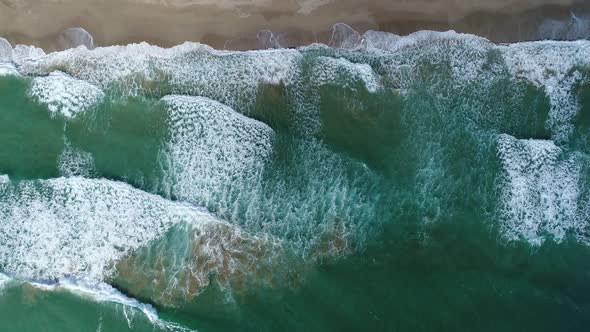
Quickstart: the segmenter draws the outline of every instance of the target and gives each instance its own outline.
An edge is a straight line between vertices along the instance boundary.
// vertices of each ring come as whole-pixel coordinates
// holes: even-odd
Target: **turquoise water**
[[[3,331],[76,331],[375,330],[458,331],[586,330],[590,320],[590,187],[588,140],[590,136],[590,42],[538,42],[497,45],[476,36],[423,31],[406,37],[368,31],[360,44],[343,43],[340,48],[317,45],[300,48],[227,53],[189,42],[168,50],[144,44],[88,50],[81,48],[45,55],[21,46],[8,55],[13,60],[0,65],[0,175],[0,315]]]

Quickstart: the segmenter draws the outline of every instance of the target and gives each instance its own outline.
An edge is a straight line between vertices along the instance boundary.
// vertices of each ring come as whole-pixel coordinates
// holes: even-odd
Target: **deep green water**
[[[81,49],[28,58],[22,48],[5,67],[19,73],[0,76],[0,174],[8,175],[0,181],[0,310],[0,331],[280,331],[586,331],[590,325],[590,75],[590,42],[536,42],[500,46],[474,36],[425,32],[406,37],[368,32],[362,45],[349,50],[316,45],[302,49],[223,53],[195,43],[165,50],[145,44],[90,50]]]

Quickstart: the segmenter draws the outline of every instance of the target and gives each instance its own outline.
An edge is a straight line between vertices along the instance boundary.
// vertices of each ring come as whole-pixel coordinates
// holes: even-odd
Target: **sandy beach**
[[[62,35],[64,30],[73,27],[81,27],[92,35],[94,45],[102,46],[144,41],[163,46],[169,46],[188,41],[199,41],[217,48],[236,49],[246,49],[262,47],[256,34],[262,30],[272,30],[281,47],[297,46],[317,41],[326,43],[331,27],[336,23],[345,23],[361,32],[372,29],[404,34],[423,29],[444,30],[453,29],[458,31],[478,34],[499,42],[547,38],[547,29],[560,30],[570,27],[577,17],[571,13],[589,13],[590,5],[578,0],[496,0],[492,1],[448,0],[223,0],[52,0],[48,1],[30,0],[0,0],[0,35],[14,44],[30,44],[42,47],[47,51],[70,47],[75,36]],[[583,28],[575,31],[576,36],[589,32]]]

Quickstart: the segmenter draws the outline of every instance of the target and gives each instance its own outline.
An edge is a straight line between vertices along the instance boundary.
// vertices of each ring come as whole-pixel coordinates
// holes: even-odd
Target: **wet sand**
[[[551,38],[572,39],[590,36],[590,25],[572,28],[578,18],[590,13],[590,3],[581,0],[369,0],[140,0],[0,0],[0,34],[14,44],[29,44],[42,47],[47,51],[66,48],[77,43],[75,34],[63,35],[64,30],[71,27],[81,27],[92,35],[94,45],[102,46],[144,41],[162,46],[171,46],[187,41],[199,41],[221,49],[250,49],[270,46],[264,30],[272,30],[281,48],[329,41],[331,26],[342,21],[360,32],[371,29],[404,34],[423,29],[442,30],[453,29],[457,31],[478,34],[499,42]]]

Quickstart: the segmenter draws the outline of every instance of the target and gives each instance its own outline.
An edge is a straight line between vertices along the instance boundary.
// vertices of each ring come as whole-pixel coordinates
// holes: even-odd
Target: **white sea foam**
[[[95,168],[94,159],[91,153],[74,148],[69,141],[66,141],[64,145],[64,149],[60,155],[58,162],[58,168],[61,176],[66,177],[80,176],[85,177],[92,177],[95,173]]]
[[[0,202],[0,264],[6,272],[21,278],[32,280],[46,280],[59,279],[69,276],[77,276],[99,281],[112,271],[112,263],[137,248],[159,237],[172,226],[180,222],[212,222],[216,220],[204,212],[189,206],[168,201],[158,196],[142,192],[126,184],[104,180],[94,180],[79,178],[61,178],[52,180],[24,181],[13,184],[0,184],[0,194],[3,198]]]
[[[13,59],[13,49],[11,44],[5,39],[1,37],[0,38],[0,62],[11,62]]]
[[[146,293],[142,286],[147,277],[149,284],[147,297],[173,305],[197,295],[207,286],[211,275],[216,275],[220,284],[228,285],[234,277],[244,277],[271,260],[278,264],[282,251],[280,242],[264,234],[254,236],[192,205],[174,202],[137,190],[126,184],[107,180],[74,177],[0,184],[0,252],[0,267],[11,276],[34,283],[47,289],[66,288],[87,293],[101,301],[111,301],[138,308],[151,319],[156,317],[153,310],[121,295],[103,282],[116,276],[130,283],[130,290]],[[174,228],[184,230],[180,236],[167,234]],[[147,257],[137,253],[150,252]]]
[[[105,91],[113,89],[125,95],[134,95],[152,91],[195,96],[203,96],[222,102],[238,112],[248,115],[254,105],[260,85],[283,85],[296,88],[301,86],[301,72],[300,63],[304,57],[301,51],[292,49],[266,50],[243,52],[217,51],[203,44],[187,43],[167,49],[142,43],[123,46],[117,46],[98,48],[91,50],[81,47],[53,53],[38,59],[23,62],[19,67],[22,74],[38,76],[48,75],[56,70],[61,70],[77,79],[85,81]],[[325,58],[320,64],[314,67],[314,75],[327,78],[335,75],[338,70],[355,79],[362,80],[370,91],[375,92],[381,85],[379,76],[366,64],[355,64],[347,60]],[[311,110],[308,116],[317,117],[317,113]]]
[[[518,43],[500,47],[507,65],[513,76],[518,79],[524,79],[533,84],[544,89],[551,102],[551,108],[547,125],[552,131],[553,139],[559,143],[567,140],[574,130],[572,120],[578,112],[579,107],[574,92],[575,84],[581,82],[584,76],[579,70],[581,68],[590,69],[590,42],[586,41],[563,42],[547,41]]]
[[[3,292],[14,280],[8,276],[2,273],[0,273],[0,296]]]
[[[383,51],[389,52],[394,51],[398,43],[403,37],[392,33],[380,31],[369,30],[362,35],[365,40],[365,44],[367,49],[374,52]]]
[[[206,96],[219,101],[233,108],[238,112],[248,114],[255,101],[257,90],[261,84],[277,85],[281,84],[290,85],[295,83],[299,74],[298,62],[302,54],[296,50],[266,50],[236,53],[238,52],[227,52],[211,51],[198,57],[192,56],[184,56],[174,61],[167,62],[161,66],[168,74],[175,93]]]
[[[162,99],[167,106],[169,115],[170,139],[168,151],[171,163],[171,182],[175,183],[171,194],[183,199],[210,206],[222,199],[220,195],[231,195],[231,187],[245,187],[252,186],[259,182],[265,164],[272,157],[274,132],[265,124],[241,115],[223,104],[203,97],[168,96]]]
[[[536,245],[543,243],[547,235],[558,241],[562,241],[569,232],[584,242],[590,241],[585,234],[590,222],[582,212],[580,183],[583,161],[578,155],[566,153],[550,141],[517,139],[508,135],[500,135],[498,141],[498,152],[505,172],[502,185],[501,216],[502,222],[501,229],[505,237],[509,240],[524,239]]]
[[[10,179],[8,175],[2,174],[0,176],[0,184],[10,183]]]
[[[234,115],[224,118],[201,118],[205,113],[196,109],[211,107],[225,115],[237,112],[248,115],[255,101],[260,84],[286,84],[290,97],[295,99],[295,114],[312,118],[309,133],[317,134],[321,124],[319,120],[319,93],[312,91],[316,83],[337,80],[335,73],[339,72],[363,82],[370,92],[381,88],[380,78],[368,64],[353,64],[353,57],[371,56],[371,61],[379,61],[388,79],[397,81],[400,87],[410,87],[404,82],[421,79],[416,75],[425,63],[448,68],[451,77],[433,77],[429,84],[449,83],[454,85],[450,91],[457,91],[476,82],[494,82],[494,77],[524,79],[544,88],[550,98],[552,106],[548,125],[551,129],[557,145],[572,132],[571,121],[577,110],[573,87],[584,75],[575,69],[588,63],[588,42],[543,42],[497,45],[477,36],[445,32],[422,31],[404,37],[378,32],[367,32],[353,49],[359,52],[353,56],[350,50],[337,50],[338,54],[345,54],[348,58],[311,57],[318,65],[314,66],[309,80],[303,80],[301,63],[307,64],[306,50],[314,51],[313,47],[299,50],[272,50],[245,52],[227,52],[214,50],[205,45],[190,43],[167,49],[152,46],[145,43],[88,50],[83,47],[42,56],[21,47],[18,63],[21,73],[33,75],[47,75],[56,70],[63,70],[76,79],[86,81],[103,90],[119,88],[124,95],[153,91],[164,94],[168,93],[204,96],[222,102],[225,106],[200,97],[193,100],[182,97],[177,110],[171,110],[172,135],[163,163],[170,162],[170,194],[201,204],[220,202],[215,206],[227,215],[239,204],[231,204],[243,190],[238,184],[230,188],[228,179],[251,183],[251,193],[261,190],[259,178],[265,163],[273,149],[266,147],[268,137],[255,130],[252,138],[245,129],[236,134],[216,127],[225,124],[236,130],[245,120]],[[336,175],[342,172],[338,158],[332,158],[318,142],[305,142],[302,152],[318,151],[313,157],[322,156],[323,160],[302,161],[310,171],[300,176],[313,178],[313,169],[319,165],[330,169],[337,184],[329,190],[311,180],[309,197],[299,197],[299,202],[323,198],[333,201],[325,203],[331,219],[356,219],[358,214],[348,209],[345,200],[333,199],[344,191],[353,198],[362,196]],[[246,213],[248,220],[265,218],[254,210],[278,212],[268,220],[289,214],[284,220],[296,220],[295,216],[270,206],[252,194],[253,200]],[[300,194],[292,192],[285,186],[263,190],[275,191],[276,197]],[[242,152],[261,153],[242,164]],[[282,228],[281,223],[267,223],[265,229]],[[301,215],[309,214],[309,207],[302,202]],[[195,116],[197,120],[182,120],[184,115]],[[436,102],[445,102],[446,96],[436,96]],[[201,130],[202,125],[211,126],[216,130]],[[291,206],[275,199],[276,206]],[[262,146],[252,145],[259,137]],[[329,54],[324,46],[318,53]],[[164,98],[165,103],[172,104],[169,99],[178,97]],[[247,123],[246,128],[261,126]],[[208,162],[215,167],[203,168]],[[426,76],[438,73],[425,71]],[[226,146],[219,141],[233,142]],[[199,161],[199,153],[206,157]],[[206,143],[220,148],[209,148]],[[209,136],[199,137],[198,132]]]
[[[580,70],[590,69],[590,42],[583,40],[571,42],[555,41],[546,41],[524,42],[507,45],[496,45],[486,39],[472,35],[456,33],[452,31],[444,32],[420,31],[404,37],[384,32],[368,31],[364,36],[367,51],[382,56],[383,67],[387,69],[390,79],[397,83],[400,87],[404,87],[404,81],[414,79],[408,73],[417,70],[423,61],[434,64],[450,64],[453,74],[452,83],[456,88],[474,81],[483,82],[493,82],[495,78],[503,76],[505,67],[512,78],[526,81],[544,90],[552,103],[547,126],[552,132],[552,137],[559,145],[567,140],[574,131],[573,120],[579,109],[575,94],[574,87],[587,78]],[[503,60],[503,65],[496,61],[489,62],[494,51],[498,51]],[[409,66],[410,70],[398,70]]]
[[[547,93],[556,104],[555,109],[559,109],[563,103],[557,99],[570,98],[562,93],[570,91],[573,84],[580,80],[580,74],[574,70],[578,67],[588,68],[590,64],[590,42],[583,40],[570,42],[558,41],[545,41],[523,42],[506,45],[497,45],[484,38],[468,34],[460,34],[453,31],[442,32],[428,31],[420,31],[404,36],[378,31],[368,31],[362,36],[365,40],[367,52],[385,55],[396,64],[404,63],[415,67],[424,58],[435,64],[448,60],[455,74],[454,83],[480,78],[483,72],[482,65],[488,63],[488,52],[495,50],[499,50],[512,76],[516,79],[524,79],[540,87],[545,88]]]
[[[13,62],[19,66],[26,62],[33,62],[38,60],[42,58],[46,55],[44,51],[40,48],[35,47],[26,45],[19,44],[14,47],[13,52]]]
[[[362,64],[353,63],[343,58],[318,57],[314,71],[314,84],[322,85],[330,83],[335,84],[342,85],[349,88],[355,88],[352,84],[359,81],[363,83],[369,92],[374,93],[378,91],[382,86],[379,77],[368,64]]]
[[[485,38],[470,34],[458,33],[452,30],[443,32],[424,30],[415,32],[405,36],[401,36],[386,32],[369,30],[363,36],[367,48],[372,51],[381,50],[390,53],[396,53],[405,50],[419,48],[432,44],[436,44],[440,42],[444,45],[451,46],[456,45],[466,44],[474,48],[482,48],[487,49],[493,44]]]
[[[45,76],[56,70],[61,70],[78,79],[86,81],[102,88],[107,88],[116,81],[122,82],[135,75],[140,75],[147,81],[161,78],[154,72],[153,63],[155,59],[169,59],[187,52],[209,48],[203,45],[186,43],[169,49],[162,48],[145,43],[122,46],[115,46],[99,48],[92,50],[82,47],[51,53],[36,61],[25,61],[20,68],[21,72],[28,75]]]
[[[59,114],[68,118],[73,118],[78,114],[101,102],[104,97],[104,94],[101,89],[92,84],[82,80],[76,79],[62,72],[57,71],[51,73],[47,76],[41,77],[36,77],[32,82],[28,94],[41,103],[46,104],[50,112],[54,115]]]
[[[5,76],[17,76],[20,74],[19,73],[12,63],[0,63],[0,77]]]
[[[55,70],[62,70],[74,77],[86,81],[103,89],[116,88],[126,95],[131,95],[167,86],[167,91],[171,93],[207,96],[235,108],[244,113],[248,111],[248,106],[253,104],[259,84],[275,84],[292,82],[296,77],[298,72],[296,64],[301,55],[298,50],[271,50],[244,52],[235,52],[217,51],[205,45],[188,42],[166,50],[146,43],[90,49],[78,48],[50,54],[36,61],[26,61],[19,68],[22,73],[30,75],[46,75]]]
[[[88,280],[72,278],[64,278],[55,283],[48,283],[28,282],[33,286],[41,290],[53,292],[65,291],[96,302],[109,302],[123,305],[123,310],[127,319],[130,328],[133,322],[134,312],[128,313],[128,308],[136,310],[140,312],[154,325],[167,331],[192,331],[177,324],[160,319],[155,308],[148,304],[143,303],[133,298],[128,297],[113,287],[105,283]]]
[[[135,308],[143,312],[150,321],[156,322],[158,318],[156,311],[151,305],[142,303],[132,298],[126,296],[110,285],[100,282],[90,281],[86,281],[82,279],[68,278],[63,278],[57,282],[51,283],[29,282],[32,286],[45,291],[59,291],[64,290],[83,297],[99,302],[110,302],[122,304],[126,306]]]
[[[261,234],[269,234],[280,239],[291,238],[290,245],[309,254],[340,253],[345,250],[347,233],[360,229],[362,223],[373,210],[362,189],[349,182],[346,176],[348,166],[343,165],[346,161],[330,152],[327,147],[316,141],[297,142],[293,154],[298,166],[289,177],[264,179],[267,163],[271,162],[274,151],[273,147],[274,135],[272,129],[260,122],[244,117],[225,105],[202,97],[169,96],[162,100],[168,105],[170,121],[170,140],[166,150],[168,179],[164,182],[171,183],[170,189],[171,195],[198,205],[204,205],[228,221],[241,225],[245,230]],[[326,245],[321,248],[317,245],[328,232],[336,246]],[[364,170],[356,179],[365,179],[371,176]]]
[[[406,74],[416,72],[418,68],[426,63],[437,65],[449,65],[452,74],[451,83],[457,86],[469,85],[474,80],[481,82],[491,81],[490,78],[498,68],[488,66],[488,54],[496,46],[488,40],[474,35],[457,33],[453,31],[440,32],[430,31],[420,31],[404,36],[400,36],[390,33],[375,31],[367,31],[363,37],[365,41],[365,48],[367,52],[380,56],[383,66],[388,72],[390,79],[403,85],[405,80],[412,79]],[[406,70],[407,66],[412,70]]]

